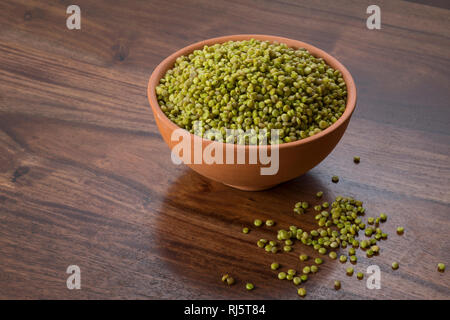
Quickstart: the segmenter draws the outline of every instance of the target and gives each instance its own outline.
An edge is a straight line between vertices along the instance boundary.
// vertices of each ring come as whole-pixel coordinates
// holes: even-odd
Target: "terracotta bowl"
[[[356,89],[353,78],[347,69],[335,58],[323,51],[309,44],[299,41],[275,36],[247,34],[249,35],[233,35],[210,39],[193,44],[179,50],[168,57],[159,64],[153,72],[148,82],[148,98],[159,130],[164,140],[171,149],[179,143],[171,140],[172,134],[176,129],[180,129],[177,125],[167,118],[160,108],[155,92],[155,88],[168,69],[172,67],[177,57],[188,54],[207,45],[212,45],[229,41],[247,40],[252,38],[267,41],[284,43],[293,48],[305,48],[314,56],[323,58],[329,66],[341,71],[347,86],[347,99],[346,110],[336,123],[319,133],[304,139],[279,145],[279,164],[277,174],[269,175],[261,175],[261,168],[271,166],[260,164],[247,164],[233,164],[203,163],[195,164],[191,161],[187,165],[200,174],[211,179],[242,190],[254,191],[267,189],[281,183],[297,177],[307,172],[321,162],[334,148],[341,138],[348,125],[350,119],[356,105]],[[230,144],[208,140],[189,133],[183,130],[190,142],[192,153],[196,142],[203,150],[208,146],[212,148],[221,148],[224,154],[231,152],[245,152],[246,159],[250,159],[248,154],[257,148],[258,153],[260,148],[268,148],[262,151],[272,153],[274,147],[270,145],[260,146]],[[236,153],[234,159],[237,159]]]

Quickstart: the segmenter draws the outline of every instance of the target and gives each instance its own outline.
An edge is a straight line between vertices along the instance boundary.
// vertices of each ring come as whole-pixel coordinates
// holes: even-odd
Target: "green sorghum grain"
[[[284,230],[279,230],[278,233],[281,239],[281,240],[285,240],[290,239],[290,233],[288,231]]]
[[[302,202],[302,207],[303,209],[307,209],[309,207],[309,203],[307,202]]]
[[[254,289],[254,285],[251,283],[247,283],[246,285],[246,289],[249,290],[249,291]]]
[[[316,193],[316,197],[319,198],[321,198],[323,196],[323,192],[321,191],[320,191]]]
[[[353,160],[355,164],[356,163],[360,163],[360,157],[358,156],[354,156]]]
[[[228,276],[225,281],[227,284],[228,285],[233,285],[235,282],[234,278],[230,276]]]
[[[341,255],[339,259],[341,261],[339,262],[345,263],[347,260],[347,256],[343,255]]]
[[[287,240],[285,240],[285,245],[291,246],[293,243],[293,241],[289,239]]]
[[[373,245],[371,248],[372,252],[373,250],[373,253],[377,254],[375,253],[379,253],[380,248],[376,245]]]
[[[242,229],[242,231],[244,234],[248,234],[249,232],[249,228],[245,227]]]
[[[258,219],[255,219],[254,221],[254,225],[258,227],[262,225],[262,220]]]
[[[402,235],[404,232],[404,228],[402,227],[398,227],[396,231],[397,231],[397,234]]]
[[[276,246],[277,244],[277,242],[273,240],[272,240],[268,242],[270,243],[269,244],[272,246]]]
[[[286,244],[283,248],[284,251],[286,252],[290,252],[292,249],[292,247],[287,245]]]
[[[265,244],[265,249],[267,252],[271,252],[271,251],[273,247],[271,244],[267,244],[266,246]]]
[[[383,222],[387,221],[387,215],[384,213],[380,213],[380,220]]]
[[[298,291],[297,290],[299,296],[303,297],[307,296],[305,295],[307,294],[306,289],[302,288],[299,288]]]
[[[324,262],[323,261],[321,258],[317,258],[316,257],[315,262],[317,265],[320,265]]]
[[[356,251],[355,248],[350,248],[348,252],[349,255],[355,255]]]
[[[341,288],[341,282],[337,280],[335,280],[334,283],[334,287],[337,291],[338,290]]]
[[[173,67],[164,74],[155,90],[161,109],[171,121],[192,133],[196,133],[195,126],[196,120],[202,124],[201,133],[211,128],[219,130],[232,129],[245,131],[252,130],[258,132],[262,129],[280,129],[280,137],[275,143],[289,142],[306,138],[322,131],[337,121],[345,111],[347,92],[346,85],[341,72],[328,66],[322,58],[316,58],[303,48],[297,49],[291,48],[285,44],[251,39],[240,41],[231,41],[204,47],[189,54],[177,58]],[[229,143],[243,144],[257,142],[241,137],[230,137]]]
[[[293,280],[294,276],[295,275],[289,274],[286,275],[286,280],[290,280],[289,281]]]
[[[274,261],[271,265],[271,269],[273,270],[277,270],[280,266],[279,263],[275,262]]]
[[[308,280],[308,276],[306,274],[302,274],[300,277],[302,281],[302,282],[306,282]]]
[[[305,212],[303,208],[299,207],[296,207],[292,210],[296,213],[299,214],[303,214]]]
[[[312,269],[308,266],[305,266],[302,271],[303,271],[304,274],[309,274],[311,270]]]
[[[445,270],[445,264],[443,263],[438,263],[437,268],[439,272],[444,272]]]
[[[349,267],[346,269],[346,273],[348,276],[352,276],[354,271],[355,270],[351,267]]]
[[[370,249],[366,251],[366,256],[370,258],[371,257],[372,257],[374,253],[372,249]]]
[[[316,265],[312,265],[310,268],[311,273],[317,273],[318,271],[318,267]]]
[[[337,256],[336,252],[332,251],[329,253],[329,257],[334,260],[338,257]]]
[[[266,226],[270,226],[269,227],[274,225],[276,223],[272,220],[266,220],[266,223],[265,221]]]
[[[308,260],[308,256],[305,254],[301,254],[299,257],[299,258],[301,261],[305,261]]]
[[[375,219],[373,217],[369,217],[367,220],[368,224],[372,224],[370,225],[374,224]]]
[[[351,255],[350,257],[350,261],[354,263],[358,262],[357,261],[357,256],[355,255]]]
[[[338,183],[339,181],[339,177],[337,176],[332,176],[332,179],[331,179],[333,183]]]
[[[325,255],[327,252],[326,248],[322,248],[324,247],[320,248],[319,248],[318,252],[323,255]]]
[[[279,272],[278,275],[278,279],[282,280],[286,278],[287,274],[284,272]]]
[[[300,277],[296,276],[298,277],[294,277],[293,279],[293,283],[296,285],[300,284],[302,282]]]
[[[228,274],[224,274],[221,279],[223,281],[221,282],[226,282],[226,279],[230,276]]]
[[[393,270],[395,270],[399,268],[399,266],[398,262],[393,262],[392,265],[391,264]]]
[[[274,246],[271,248],[271,252],[273,253],[277,253],[279,249],[277,248],[279,247]]]
[[[265,239],[261,239],[257,241],[257,246],[261,248],[264,248],[266,243],[267,242],[262,241]]]
[[[364,278],[364,274],[362,272],[358,272],[357,275],[357,279],[362,280]]]
[[[286,272],[291,275],[295,275],[296,274],[296,270],[292,269],[290,269]]]

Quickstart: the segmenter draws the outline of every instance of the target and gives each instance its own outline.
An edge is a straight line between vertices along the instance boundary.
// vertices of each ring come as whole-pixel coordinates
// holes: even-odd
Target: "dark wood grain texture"
[[[50,299],[95,298],[146,299],[206,298],[221,299],[298,299],[293,285],[276,279],[269,266],[272,261],[298,268],[302,265],[297,257],[302,252],[314,254],[312,249],[295,246],[294,252],[275,256],[261,252],[254,243],[261,237],[272,238],[276,229],[261,228],[244,235],[240,230],[257,218],[274,218],[280,228],[294,224],[310,230],[314,225],[313,213],[296,217],[291,209],[297,200],[314,201],[314,194],[321,189],[328,201],[338,194],[353,196],[365,202],[369,216],[384,211],[390,215],[385,227],[390,239],[381,243],[382,255],[369,259],[360,254],[357,271],[375,263],[382,269],[382,290],[367,290],[364,282],[345,276],[345,265],[327,259],[320,272],[306,283],[309,299],[450,299],[450,272],[440,273],[435,270],[438,262],[450,263],[450,92],[449,88],[450,54],[450,11],[442,7],[402,1],[378,1],[382,11],[382,30],[371,31],[365,27],[366,9],[372,1],[153,1],[76,1],[82,12],[82,28],[75,32],[65,27],[67,1],[3,0],[0,5],[0,299]],[[147,80],[153,69],[162,59],[181,47],[206,38],[237,33],[272,34],[305,41],[326,50],[341,61],[353,74],[358,90],[358,106],[344,137],[330,156],[304,176],[264,192],[242,192],[208,180],[185,167],[172,164],[169,151],[158,132],[146,98]],[[66,267],[73,264],[81,267],[82,290],[66,289]],[[220,281],[221,273],[234,273],[238,284],[227,288]],[[338,293],[331,287],[334,279],[341,279],[343,288]],[[257,288],[250,293],[242,287],[247,280],[253,282]],[[399,224],[407,229],[401,238],[394,233]],[[336,173],[342,179],[338,184],[331,184],[330,177]],[[390,263],[399,260],[400,269],[392,272]],[[353,155],[362,156],[360,165],[352,164]]]

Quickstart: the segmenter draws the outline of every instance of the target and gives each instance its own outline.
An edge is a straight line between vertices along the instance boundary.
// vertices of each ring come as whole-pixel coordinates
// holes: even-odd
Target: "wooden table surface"
[[[51,299],[107,298],[134,299],[298,299],[294,285],[277,279],[268,266],[275,259],[285,267],[300,268],[299,253],[314,255],[312,248],[296,245],[293,252],[274,255],[263,252],[255,244],[260,237],[274,238],[276,228],[262,228],[245,235],[240,230],[256,218],[276,220],[278,229],[295,224],[309,231],[314,223],[313,213],[297,217],[291,210],[297,200],[315,202],[314,194],[321,189],[328,201],[337,195],[352,196],[365,202],[368,216],[388,212],[389,220],[383,227],[389,234],[389,240],[381,242],[381,255],[369,259],[360,253],[356,271],[365,271],[369,265],[379,265],[382,277],[380,290],[368,290],[364,282],[345,276],[346,265],[326,258],[322,269],[305,284],[310,299],[450,299],[450,270],[440,274],[435,267],[440,261],[450,266],[450,94],[449,86],[450,58],[450,12],[443,0],[432,5],[402,1],[376,1],[381,9],[381,30],[366,29],[367,7],[374,1],[244,1],[238,0],[216,1],[105,1],[77,0],[81,10],[81,30],[67,30],[66,9],[73,1],[2,0],[0,6],[0,298]],[[318,166],[303,176],[261,193],[239,191],[204,178],[186,167],[172,164],[169,150],[159,134],[146,97],[147,81],[152,71],[161,60],[181,47],[206,38],[239,33],[273,34],[304,41],[326,50],[341,61],[353,75],[358,89],[358,105],[344,137],[332,153]],[[69,290],[66,286],[68,265],[78,265],[81,270],[81,290]],[[238,281],[229,288],[220,282],[222,273],[231,273]],[[248,293],[243,287],[246,281],[254,282],[256,289]],[[333,290],[334,279],[342,280],[342,291]],[[401,225],[406,229],[404,236],[395,235],[395,228]],[[400,269],[394,272],[389,265],[393,260],[400,262]],[[362,156],[359,166],[352,162],[353,154]],[[338,184],[331,183],[330,176],[337,174],[341,179]]]

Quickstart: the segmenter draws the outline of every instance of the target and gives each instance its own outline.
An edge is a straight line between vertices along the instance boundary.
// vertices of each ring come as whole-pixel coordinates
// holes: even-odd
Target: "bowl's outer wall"
[[[347,127],[356,103],[356,89],[350,73],[335,59],[319,49],[299,41],[271,36],[255,35],[239,35],[217,38],[221,40],[211,39],[183,48],[171,55],[156,68],[150,79],[148,89],[149,102],[154,114],[157,125],[164,140],[171,149],[179,142],[171,139],[172,132],[179,127],[167,118],[158,106],[154,91],[159,80],[173,64],[176,57],[187,54],[206,45],[233,40],[240,40],[254,38],[261,40],[265,40],[283,42],[292,47],[303,47],[309,50],[314,55],[323,57],[328,64],[342,72],[347,85],[349,94],[345,113],[333,126],[310,138],[291,143],[279,145],[279,171],[273,175],[261,175],[261,164],[204,164],[186,164],[200,174],[216,181],[243,189],[252,190],[260,190],[289,180],[304,174],[322,161],[335,147],[343,135]],[[202,149],[211,143],[219,144],[190,134],[191,144],[191,154],[193,154],[194,140],[201,139]],[[242,148],[243,146],[219,143],[225,153],[225,149],[236,151],[237,148]],[[248,160],[248,146],[245,153]]]
[[[243,188],[257,189],[278,184],[290,180],[307,172],[321,162],[335,147],[343,135],[348,124],[349,119],[336,130],[312,143],[297,146],[294,148],[283,148],[279,149],[279,171],[274,175],[261,175],[261,168],[270,166],[271,165],[249,164],[193,164],[193,160],[188,166],[200,174],[213,180],[234,186],[239,186]],[[168,129],[160,119],[156,116],[156,122],[164,140],[171,150],[178,142],[171,139],[172,130]],[[223,153],[230,152],[237,152],[232,146],[220,143],[219,147],[222,147]],[[218,144],[215,142],[202,140],[202,150],[211,143]],[[194,155],[194,143],[191,139],[191,155]],[[246,153],[246,158],[248,161],[248,153]]]

